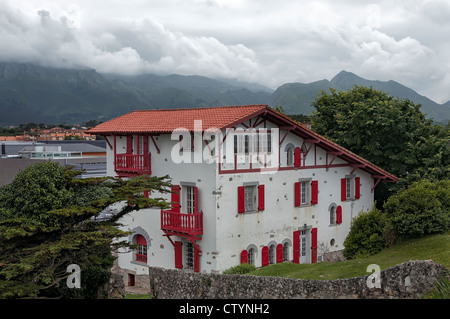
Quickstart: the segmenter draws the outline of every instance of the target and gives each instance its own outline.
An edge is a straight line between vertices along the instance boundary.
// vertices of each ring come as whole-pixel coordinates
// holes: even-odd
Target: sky
[[[285,83],[296,82],[307,83],[324,79],[330,80],[342,70],[354,73],[366,79],[383,81],[394,80],[439,103],[450,101],[450,0],[345,0],[282,0],[278,1],[258,0],[7,0],[0,0],[0,61],[38,63],[45,66],[69,68],[92,68],[101,73],[114,73],[127,75],[148,73],[161,74],[199,75],[214,78],[228,78],[263,85],[273,89]]]

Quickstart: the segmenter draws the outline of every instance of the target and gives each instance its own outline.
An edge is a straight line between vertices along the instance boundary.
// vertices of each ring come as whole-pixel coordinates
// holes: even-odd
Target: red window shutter
[[[300,194],[301,190],[301,186],[300,182],[295,182],[294,185],[294,205],[295,207],[299,207],[301,203],[301,198]]]
[[[313,205],[318,204],[318,181],[312,181],[311,186],[311,204]]]
[[[360,177],[355,177],[355,199],[359,199],[360,197]]]
[[[175,241],[175,268],[180,269],[184,268],[183,267],[182,258],[182,242],[180,241]]]
[[[178,185],[173,185],[171,191],[172,189],[171,198],[171,207],[172,212],[176,212],[179,213],[180,211],[180,186]]]
[[[258,211],[263,211],[265,207],[265,200],[264,195],[265,197],[264,185],[259,185],[258,188]]]
[[[299,263],[300,255],[300,231],[294,231],[293,234],[293,262],[295,263]]]
[[[264,246],[262,249],[262,255],[261,253],[262,259],[262,267],[268,266],[269,264],[269,250],[268,246]]]
[[[238,213],[244,213],[245,211],[245,188],[244,186],[240,186],[239,188],[238,186]]]
[[[317,228],[313,228],[311,232],[311,263],[316,263],[317,261]]]
[[[336,224],[341,224],[342,222],[342,207],[340,206],[338,206],[336,210]]]
[[[199,257],[199,250],[196,245],[195,247],[194,245],[194,272],[199,272],[199,263],[200,265],[199,259],[200,255]]]
[[[298,147],[296,147],[294,151],[294,166],[296,167],[300,167],[301,165],[301,149]]]
[[[133,152],[133,137],[132,135],[128,135],[127,137],[126,146],[126,154],[132,154]]]
[[[198,187],[194,187],[193,189],[194,193],[194,213],[198,213],[199,212],[198,207]]]
[[[341,201],[346,201],[347,197],[346,199],[346,178],[342,178],[344,179],[341,179]]]
[[[147,246],[147,243],[145,237],[141,235],[137,235],[136,242],[136,244],[140,245]]]
[[[248,263],[248,252],[247,250],[243,250],[241,253],[240,258],[241,259],[240,263],[243,264]]]
[[[278,263],[282,263],[283,261],[283,246],[282,244],[278,244],[276,248],[276,262]]]

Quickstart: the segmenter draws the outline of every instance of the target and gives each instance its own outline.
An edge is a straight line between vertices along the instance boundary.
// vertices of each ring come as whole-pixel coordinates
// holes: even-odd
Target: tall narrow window
[[[245,146],[244,135],[242,134],[235,134],[234,137],[234,153],[235,155],[239,155],[244,154],[245,150]]]
[[[332,206],[330,209],[330,225],[335,225],[336,223],[336,210],[335,206]]]
[[[352,185],[352,178],[346,178],[346,198],[353,198]]]
[[[186,261],[186,268],[191,269],[195,268],[194,267],[194,245],[190,242],[186,242],[186,257],[185,255]]]
[[[309,201],[310,195],[310,187],[309,189],[310,182],[308,181],[303,181],[305,182],[301,182],[300,187],[301,185],[300,195],[301,193],[301,204],[309,204],[310,200]]]
[[[293,166],[294,164],[294,151],[292,147],[289,147],[287,150],[287,155],[286,153],[287,157],[287,166]]]
[[[135,256],[135,260],[141,262],[147,263],[147,243],[145,237],[141,235],[136,235],[136,241],[137,247]]]
[[[248,248],[248,264],[253,265],[255,265],[255,250],[254,248],[250,248],[249,250]]]
[[[194,209],[195,207],[195,206],[194,187],[188,186],[186,188],[186,213],[191,214],[195,213]]]
[[[286,241],[286,243],[284,243],[283,248],[283,261],[289,261],[289,245]]]
[[[256,190],[256,186],[246,186],[245,189],[245,210],[246,212],[255,211],[256,209],[256,198],[257,194]]]
[[[276,251],[276,246],[277,245],[273,244],[269,246],[269,264],[273,264],[275,263]]]
[[[342,201],[358,199],[360,198],[360,177],[351,176],[347,176],[346,178],[341,179],[341,199]]]

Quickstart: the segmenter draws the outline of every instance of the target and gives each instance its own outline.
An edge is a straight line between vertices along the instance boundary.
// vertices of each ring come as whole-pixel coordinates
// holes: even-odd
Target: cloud
[[[450,44],[443,40],[450,37],[450,3],[443,0],[415,0],[406,4],[384,0],[376,4],[354,0],[345,1],[335,0],[296,1],[192,0],[130,0],[126,4],[118,0],[58,0],[30,0],[12,1],[0,0],[0,60],[12,60],[22,62],[37,62],[43,65],[61,67],[86,67],[95,69],[99,72],[129,74],[145,73],[197,75],[235,79],[263,84],[275,88],[286,82],[309,82],[332,77],[343,69],[370,79],[395,80],[433,98],[440,103],[449,100],[448,77],[450,66],[447,61]]]

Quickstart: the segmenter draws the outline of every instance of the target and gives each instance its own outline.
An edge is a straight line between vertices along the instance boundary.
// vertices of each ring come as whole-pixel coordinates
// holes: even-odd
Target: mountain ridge
[[[312,102],[322,90],[326,91],[333,88],[339,91],[345,91],[352,88],[356,85],[369,87],[386,92],[390,95],[401,98],[406,98],[417,104],[422,104],[421,111],[436,120],[434,121],[448,121],[450,118],[450,101],[439,104],[407,87],[393,80],[386,81],[372,80],[368,80],[346,71],[341,71],[330,80],[326,79],[308,83],[302,83],[296,82],[283,84],[274,91],[268,104],[272,107],[282,105],[287,114],[309,114],[313,111]]]
[[[245,83],[234,80],[214,79],[196,75],[186,76],[174,74],[168,75],[145,74],[132,76],[109,74],[101,74],[94,70],[85,68],[75,69],[52,68],[31,64],[0,62],[0,125],[15,125],[33,122],[49,124],[72,123],[80,123],[90,120],[105,121],[133,110],[161,108],[176,108],[205,107],[229,105],[260,104],[267,104],[272,107],[283,106],[286,114],[310,114],[313,109],[311,104],[321,90],[328,90],[331,86],[338,90],[347,90],[356,85],[363,85],[384,91],[391,95],[409,99],[417,104],[422,104],[422,111],[438,120],[445,121],[450,119],[450,101],[440,105],[395,81],[377,81],[367,80],[347,71],[342,71],[335,75],[330,81],[325,79],[308,83],[286,83],[273,90],[254,83]]]

